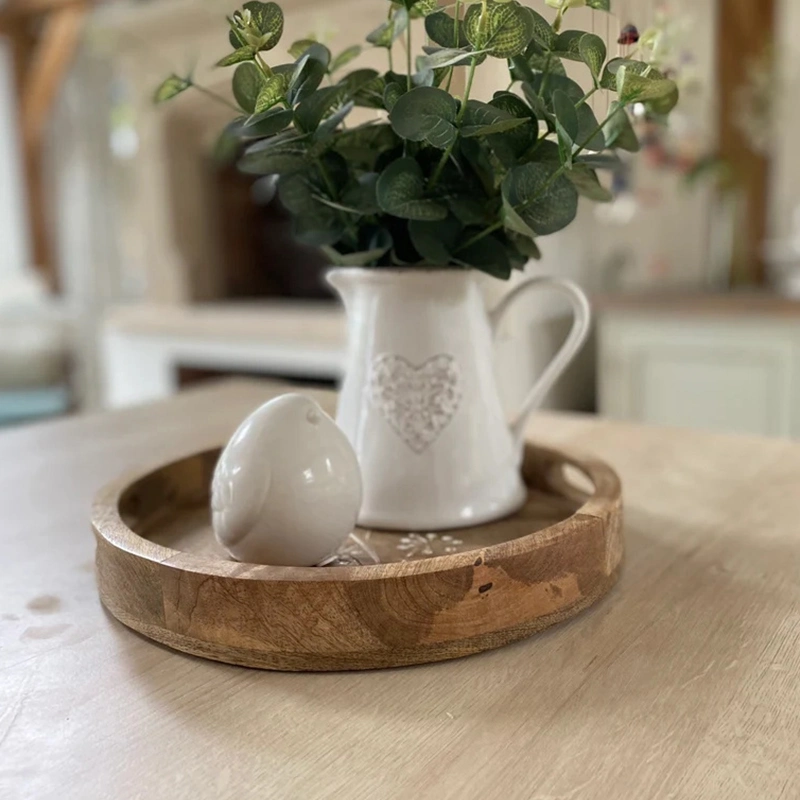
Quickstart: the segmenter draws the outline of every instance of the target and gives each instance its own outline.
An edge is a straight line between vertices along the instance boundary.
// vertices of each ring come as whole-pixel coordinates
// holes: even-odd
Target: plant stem
[[[412,87],[411,68],[412,64],[412,23],[409,19],[406,31],[406,49],[407,85],[407,91],[410,91]]]
[[[551,73],[552,52],[548,51],[544,66],[542,80],[539,95],[544,96]]]
[[[255,58],[255,62],[266,78],[272,77],[273,73],[270,67],[264,62],[259,53],[256,53]]]
[[[473,57],[471,60],[464,96],[456,120],[456,126],[462,121],[465,114],[477,64],[477,58]],[[444,152],[431,177],[429,184],[429,188],[434,187],[437,183],[445,166],[451,155],[457,140],[456,136]]]
[[[203,86],[192,82],[192,87],[211,98],[217,102],[222,104],[236,112],[241,114],[241,109],[228,100]]]
[[[576,105],[576,109],[579,108],[589,100],[599,89],[599,87],[595,87],[586,93]]]
[[[390,72],[394,72],[392,45],[390,45],[387,49],[389,69]]]
[[[473,57],[471,60],[463,99],[456,119],[456,123],[460,123],[465,115],[468,101],[472,87],[477,64],[477,58]]]

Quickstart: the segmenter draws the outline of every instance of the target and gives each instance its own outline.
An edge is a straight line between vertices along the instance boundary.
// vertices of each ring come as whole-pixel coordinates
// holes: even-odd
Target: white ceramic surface
[[[527,494],[520,475],[524,426],[531,414],[580,349],[589,331],[591,313],[585,294],[572,282],[548,278],[534,278],[512,290],[492,313],[487,315],[474,272],[455,269],[437,270],[340,268],[330,271],[327,278],[343,300],[348,315],[349,343],[345,379],[340,393],[337,422],[356,450],[365,489],[358,523],[363,526],[412,531],[433,531],[479,524],[511,514],[521,506]],[[511,426],[504,417],[493,370],[493,337],[500,320],[511,303],[524,292],[547,287],[565,294],[573,304],[576,319],[566,342],[532,388]]]
[[[242,423],[222,453],[215,471],[212,488],[212,523],[217,539],[235,559],[251,563],[312,567],[336,551],[353,531],[362,497],[361,476],[355,454],[347,439],[333,421],[313,400],[298,394],[286,394],[272,400],[260,407]]]

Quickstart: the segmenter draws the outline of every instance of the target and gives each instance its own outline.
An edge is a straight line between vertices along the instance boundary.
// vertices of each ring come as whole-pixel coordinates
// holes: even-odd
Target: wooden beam
[[[732,166],[738,184],[743,191],[745,202],[745,217],[741,243],[731,268],[731,281],[733,285],[762,284],[767,280],[762,250],[763,244],[767,237],[767,222],[769,163],[767,158],[754,151],[736,122],[736,117],[739,112],[738,96],[742,86],[748,82],[748,71],[755,62],[768,57],[773,42],[776,18],[776,0],[717,0],[717,70],[719,85],[719,137],[721,157]]]

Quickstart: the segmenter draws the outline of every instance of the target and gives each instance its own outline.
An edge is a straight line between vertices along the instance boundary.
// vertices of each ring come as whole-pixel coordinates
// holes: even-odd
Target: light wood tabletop
[[[515,645],[457,661],[388,671],[318,674],[273,673],[223,665],[172,652],[129,631],[102,609],[95,586],[89,507],[94,492],[120,472],[221,443],[244,415],[276,390],[265,384],[239,382],[191,392],[164,403],[15,430],[0,435],[0,588],[0,798],[12,800],[126,800],[264,798],[583,800],[799,798],[800,788],[800,445],[784,441],[738,438],[642,427],[584,417],[540,414],[530,428],[534,440],[602,457],[622,476],[626,505],[627,562],[620,583],[604,601],[566,624]]]

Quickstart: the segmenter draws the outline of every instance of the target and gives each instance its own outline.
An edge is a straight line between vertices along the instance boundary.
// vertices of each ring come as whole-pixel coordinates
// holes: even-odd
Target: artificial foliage
[[[640,146],[627,111],[633,103],[642,103],[651,117],[665,118],[678,101],[677,85],[652,65],[632,58],[608,58],[605,42],[597,35],[566,27],[570,7],[587,5],[608,12],[610,0],[545,0],[558,11],[552,23],[534,9],[518,2],[457,0],[445,9],[434,0],[387,2],[386,18],[367,36],[367,46],[386,50],[388,69],[384,72],[356,66],[363,46],[355,45],[335,54],[316,40],[301,40],[288,47],[292,63],[271,64],[268,55],[282,39],[284,14],[277,3],[252,1],[228,18],[231,52],[217,63],[232,70],[232,93],[242,113],[226,128],[225,139],[238,145],[240,169],[251,174],[276,176],[279,197],[292,216],[296,238],[325,250],[334,263],[351,266],[472,267],[503,279],[539,255],[538,238],[566,228],[576,217],[579,195],[601,203],[611,198],[597,171],[614,169],[620,162],[618,151],[636,152]],[[492,64],[502,81],[488,102],[471,97],[476,72]],[[191,77],[171,76],[157,89],[156,100],[165,101],[194,85]],[[609,114],[599,120],[588,101],[597,93],[609,94]],[[578,62],[586,69],[584,86],[566,76],[565,62]],[[451,91],[458,69],[465,73],[463,98]],[[353,123],[350,116],[356,108],[372,109],[367,122]],[[402,66],[391,60],[402,44],[405,57]],[[498,60],[507,64],[508,71],[495,69]]]

